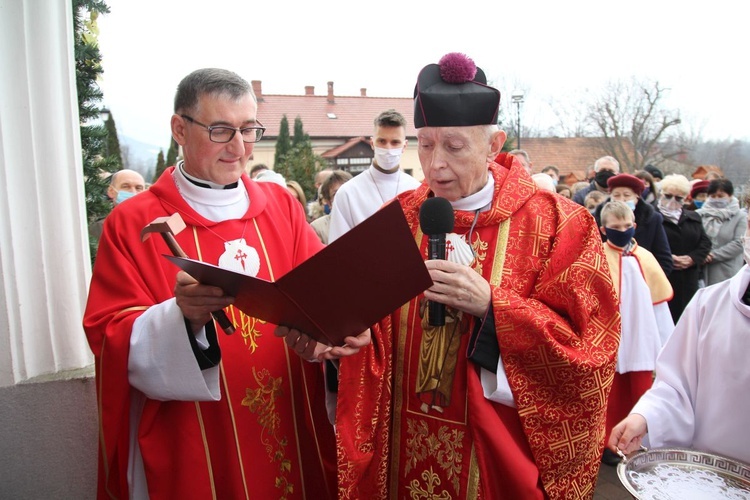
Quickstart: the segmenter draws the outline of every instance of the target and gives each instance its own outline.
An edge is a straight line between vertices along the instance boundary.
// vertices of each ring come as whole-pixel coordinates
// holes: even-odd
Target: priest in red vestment
[[[372,344],[353,356],[341,359],[336,420],[340,498],[482,498],[487,499],[592,498],[603,448],[607,399],[613,377],[620,330],[618,303],[595,221],[586,209],[556,194],[538,189],[517,158],[501,152],[507,135],[496,126],[501,93],[488,85],[483,72],[464,54],[450,54],[420,71],[415,90],[415,124],[418,130],[418,151],[426,183],[398,197],[418,245],[427,258],[428,237],[420,230],[419,209],[429,197],[443,197],[452,204],[456,227],[447,237],[447,260],[426,260],[434,285],[372,327]],[[431,326],[424,301],[436,301],[447,305],[445,326]]]
[[[288,350],[273,334],[274,326],[238,311],[222,290],[197,283],[162,256],[171,252],[158,233],[141,242],[141,230],[157,218],[179,213],[187,227],[175,236],[187,256],[268,280],[276,280],[322,248],[301,207],[283,186],[251,181],[243,169],[264,129],[256,117],[257,107],[251,86],[236,74],[224,70],[206,69],[193,72],[179,84],[171,124],[173,136],[183,149],[184,160],[165,171],[150,189],[115,208],[104,224],[83,324],[95,357],[100,425],[98,498],[204,499],[277,498],[336,498],[335,439],[325,411],[324,379],[320,364],[307,362]],[[237,330],[227,336],[215,325],[210,313],[223,309]]]

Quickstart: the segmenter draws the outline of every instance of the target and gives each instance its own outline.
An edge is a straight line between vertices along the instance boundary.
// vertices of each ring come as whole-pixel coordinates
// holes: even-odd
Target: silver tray
[[[750,465],[723,456],[682,448],[662,448],[638,451],[623,459],[617,466],[617,474],[624,487],[637,499],[659,498],[661,500],[685,500],[685,489],[690,488],[690,498],[709,498],[713,499],[728,498],[750,498]],[[689,473],[689,480],[685,482],[678,481],[679,474]],[[711,493],[702,494],[703,486],[700,482],[705,479],[705,489]],[[666,477],[665,472],[677,472],[677,476]]]

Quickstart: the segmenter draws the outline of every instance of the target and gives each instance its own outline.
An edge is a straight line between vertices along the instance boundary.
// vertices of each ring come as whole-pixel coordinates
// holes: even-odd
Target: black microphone
[[[433,197],[426,200],[420,208],[420,227],[423,233],[429,236],[429,260],[446,259],[446,233],[452,232],[454,227],[454,215],[453,208],[447,199],[440,197]],[[445,326],[445,304],[429,301],[428,308],[428,318],[430,326]]]

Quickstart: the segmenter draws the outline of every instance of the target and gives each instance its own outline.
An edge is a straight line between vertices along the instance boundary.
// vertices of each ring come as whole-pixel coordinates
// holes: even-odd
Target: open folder
[[[313,256],[274,282],[223,269],[217,266],[195,260],[164,255],[170,260],[201,283],[219,287],[236,298],[234,305],[248,315],[271,323],[295,328],[320,342],[334,346],[343,345],[345,337],[359,334],[433,284],[399,203],[394,200]]]

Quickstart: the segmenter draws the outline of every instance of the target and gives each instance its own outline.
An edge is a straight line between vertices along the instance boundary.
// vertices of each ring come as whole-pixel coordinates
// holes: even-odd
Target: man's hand
[[[371,344],[371,333],[369,329],[358,335],[346,337],[344,346],[332,347],[318,342],[295,329],[291,329],[284,326],[277,326],[274,332],[275,336],[284,338],[286,344],[301,357],[308,361],[313,361],[334,360],[349,356],[358,353],[361,348]]]
[[[425,299],[438,302],[480,318],[484,316],[489,307],[491,298],[491,291],[489,283],[480,275],[470,267],[445,260],[426,260],[425,264],[434,283],[431,287],[424,292]]]
[[[184,271],[179,271],[177,277],[174,292],[177,304],[185,317],[190,321],[193,332],[197,332],[207,323],[212,320],[211,313],[231,305],[234,301],[234,297],[226,296],[221,288],[201,284]]]
[[[608,448],[615,452],[619,450],[627,455],[641,448],[643,438],[647,432],[647,423],[645,418],[641,414],[631,413],[613,428],[608,443]]]

